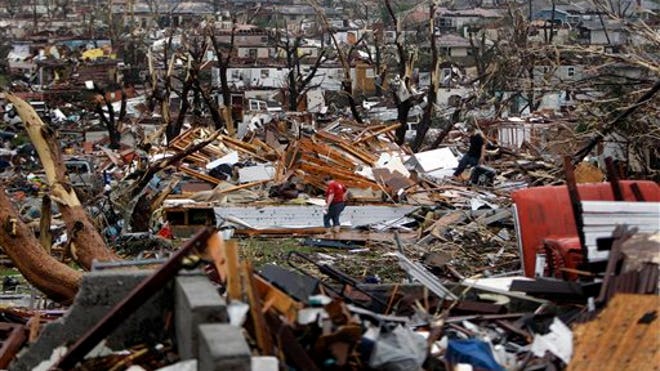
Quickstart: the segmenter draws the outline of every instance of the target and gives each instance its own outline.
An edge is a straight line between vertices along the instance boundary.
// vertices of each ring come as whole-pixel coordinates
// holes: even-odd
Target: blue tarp
[[[489,345],[482,341],[474,339],[468,340],[449,340],[446,354],[446,358],[449,363],[454,365],[459,363],[470,364],[476,369],[483,370],[504,371],[505,369],[495,361],[493,354]]]

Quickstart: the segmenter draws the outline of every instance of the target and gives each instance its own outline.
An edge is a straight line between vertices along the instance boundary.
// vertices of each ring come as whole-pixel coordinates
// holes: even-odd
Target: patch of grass
[[[0,269],[0,278],[3,278],[7,276],[13,276],[22,274],[14,267],[9,267],[1,266]]]
[[[290,238],[272,239],[267,239],[249,238],[240,241],[240,259],[251,261],[253,266],[257,269],[266,264],[271,263],[281,265],[285,265],[288,252],[295,251],[306,254],[311,254],[319,250],[308,246],[302,246],[299,239]]]
[[[252,238],[240,240],[240,259],[251,261],[256,270],[266,264],[271,263],[285,267],[289,267],[286,260],[289,252],[295,251],[308,255],[317,262],[329,263],[334,267],[358,280],[363,280],[369,276],[377,276],[385,283],[400,282],[406,275],[398,266],[396,258],[384,255],[389,249],[378,245],[370,246],[368,252],[352,253],[342,249],[333,249],[304,246],[300,244],[301,239],[287,238],[275,238],[265,239]],[[311,264],[301,264],[307,272],[323,280],[328,279]]]

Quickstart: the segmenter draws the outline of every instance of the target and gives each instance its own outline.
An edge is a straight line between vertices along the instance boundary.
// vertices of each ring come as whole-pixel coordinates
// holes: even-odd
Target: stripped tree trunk
[[[391,4],[390,0],[385,0],[384,3],[392,22],[395,26],[395,41],[398,58],[397,70],[401,83],[405,85],[405,89],[409,92],[411,91],[413,69],[415,61],[415,54],[410,52],[403,39],[402,24],[400,20],[397,16]],[[416,104],[411,96],[402,101],[396,91],[393,91],[393,95],[397,104],[397,121],[402,124],[396,130],[395,134],[397,144],[401,145],[405,143],[405,135],[407,130],[408,116],[411,109]]]
[[[67,303],[72,301],[77,291],[82,278],[81,273],[58,261],[47,253],[40,244],[28,226],[20,220],[17,213],[9,199],[5,194],[5,190],[0,187],[0,245],[6,255],[10,258],[17,268],[29,282],[53,300],[60,302]]]
[[[12,94],[7,94],[8,100],[13,103],[25,126],[28,134],[39,156],[48,181],[51,199],[57,203],[67,228],[67,232],[70,243],[73,259],[86,269],[91,267],[93,260],[105,261],[118,260],[117,256],[107,248],[106,244],[82,206],[73,188],[68,182],[59,144],[54,132],[45,125],[31,106],[23,100]]]
[[[433,119],[434,109],[437,99],[437,91],[439,88],[439,65],[440,63],[437,45],[437,40],[434,26],[436,7],[434,1],[431,0],[429,10],[430,17],[429,24],[431,39],[432,65],[431,74],[431,84],[427,96],[427,104],[421,121],[417,129],[417,132],[415,138],[411,147],[414,152],[418,152],[422,147],[427,133],[431,125],[432,119]]]

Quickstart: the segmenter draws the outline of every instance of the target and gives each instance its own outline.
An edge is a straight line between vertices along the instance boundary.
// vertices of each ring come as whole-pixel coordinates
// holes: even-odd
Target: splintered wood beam
[[[165,200],[181,181],[180,177],[174,176],[170,181],[164,189],[157,193],[157,194],[150,202],[150,209],[152,213],[162,206],[162,205]]]
[[[246,154],[254,158],[263,162],[269,162],[266,158],[258,154],[257,153],[258,149],[252,148],[248,146],[243,145],[244,143],[228,137],[224,136],[222,143],[227,146],[227,147]]]
[[[264,184],[270,182],[270,180],[260,180],[258,181],[250,182],[220,190],[213,193],[216,195],[224,194],[229,193],[236,191],[253,187]]]
[[[334,167],[323,166],[317,163],[311,163],[303,162],[298,165],[298,168],[308,174],[308,178],[317,178],[316,182],[323,183],[323,176],[328,175],[333,176],[345,184],[347,187],[366,188],[378,189],[378,184],[368,179],[353,173]]]
[[[363,136],[368,135],[369,135],[374,131],[380,130],[388,126],[385,124],[379,124],[377,125],[371,125],[368,127],[363,129],[356,135],[354,139],[358,140],[362,138]]]
[[[605,160],[606,167],[608,180],[611,186],[615,202],[616,201],[624,201],[623,191],[622,190],[617,170],[611,157],[607,157]]]
[[[265,313],[272,308],[287,319],[287,321],[291,324],[295,323],[299,310],[303,308],[302,303],[298,302],[282,291],[268,282],[256,273],[253,277],[257,291],[266,304],[264,305],[263,312]]]
[[[220,135],[219,137],[220,141],[221,141],[226,144],[231,144],[235,146],[243,148],[247,152],[255,154],[259,151],[259,147],[243,141],[230,137],[224,135]]]
[[[329,145],[322,143],[317,143],[307,138],[300,139],[300,148],[309,154],[332,161],[344,167],[352,169],[356,168],[357,166],[351,158],[345,154]]]
[[[196,171],[191,169],[186,166],[179,166],[178,169],[179,170],[184,173],[198,179],[211,183],[216,185],[220,183],[220,180],[214,177]]]
[[[331,133],[323,131],[319,131],[314,135],[320,138],[327,140],[335,144],[350,154],[367,164],[372,165],[376,162],[378,158],[374,156],[370,153],[353,146],[353,144],[348,142],[342,138]]]
[[[226,243],[223,239],[219,233],[215,233],[211,235],[207,241],[207,245],[206,252],[211,259],[218,275],[220,282],[225,282],[227,278],[227,271],[226,267],[227,263],[226,252]]]
[[[232,116],[232,112],[231,107],[224,107],[222,110],[223,118],[224,118],[227,130],[227,131],[231,137],[235,136],[236,132],[236,131]]]
[[[378,130],[361,138],[353,143],[354,144],[358,144],[365,141],[378,136],[378,135],[386,133],[396,129],[400,127],[402,123],[397,123],[392,125]]]

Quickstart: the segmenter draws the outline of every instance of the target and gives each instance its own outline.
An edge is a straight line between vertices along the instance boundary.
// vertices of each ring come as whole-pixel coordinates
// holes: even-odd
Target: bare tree
[[[358,45],[363,41],[361,40],[352,45],[347,53],[338,42],[333,29],[331,27],[323,9],[316,0],[308,0],[308,2],[314,9],[322,24],[323,31],[328,34],[334,45],[344,73],[341,83],[341,89],[345,96],[347,97],[350,109],[354,119],[359,123],[364,123],[357,108],[357,104],[353,94],[353,83],[351,73],[351,66],[349,58]]]
[[[150,49],[148,53],[148,62],[151,78],[151,89],[150,100],[152,109],[158,103],[158,110],[163,120],[164,129],[166,140],[169,142],[179,135],[183,127],[190,105],[189,97],[194,85],[194,78],[190,68],[193,68],[193,59],[185,48],[181,47],[173,51],[173,43],[174,35],[169,35],[167,42],[163,47],[161,60],[162,68],[161,72],[155,64],[155,59],[154,52]],[[178,113],[175,117],[172,115],[170,102],[172,93],[176,94],[180,100]],[[185,66],[181,69],[176,68],[177,61],[185,61]],[[196,53],[194,49],[192,53]]]
[[[23,2],[19,0],[7,0],[6,4],[7,4],[6,10],[12,19],[20,10],[22,8]]]
[[[288,109],[291,111],[297,111],[301,100],[304,98],[307,91],[316,87],[315,85],[311,84],[326,56],[326,50],[322,44],[307,72],[303,72],[301,66],[304,61],[311,58],[313,53],[309,52],[302,53],[300,50],[304,39],[303,31],[289,31],[285,21],[283,30],[278,28],[273,37],[276,48],[285,52],[286,66],[288,71],[286,88],[288,97]]]
[[[374,72],[377,77],[375,89],[376,89],[376,96],[382,96],[383,92],[383,89],[388,72],[387,50],[384,41],[384,28],[380,25],[378,26],[373,26],[370,43],[371,41],[373,45],[373,50],[367,42],[367,40],[364,41],[362,50],[366,52],[370,64],[373,66]]]
[[[216,60],[219,71],[223,104],[223,115],[226,128],[230,136],[235,135],[235,129],[232,114],[231,91],[228,80],[228,70],[232,60],[236,52],[235,47],[236,25],[237,25],[235,17],[232,21],[232,27],[228,42],[222,41],[217,38],[214,26],[209,27],[207,31],[211,40],[212,46],[215,53]]]
[[[114,149],[120,149],[121,133],[121,126],[120,126],[126,115],[126,105],[127,93],[122,87],[121,92],[121,103],[120,110],[117,114],[114,108],[111,99],[109,99],[107,92],[95,83],[93,83],[93,90],[97,95],[95,98],[96,102],[95,107],[95,111],[106,128],[109,136],[109,148]],[[103,110],[107,108],[107,113]]]
[[[431,83],[427,95],[427,102],[422,119],[417,129],[416,136],[410,148],[414,151],[419,151],[423,143],[427,133],[430,128],[437,99],[437,91],[439,88],[439,66],[440,62],[437,45],[437,38],[435,30],[435,19],[436,5],[435,0],[430,0],[429,5],[429,12],[430,16],[429,21],[432,62],[430,74],[431,78]]]
[[[399,78],[398,84],[393,85],[393,94],[397,107],[397,121],[401,123],[396,132],[397,144],[404,144],[406,134],[408,117],[411,109],[417,102],[410,93],[412,89],[412,76],[415,59],[415,53],[408,52],[409,48],[405,46],[404,36],[402,32],[402,24],[395,13],[390,0],[384,0],[385,6],[395,28],[395,43],[398,57],[397,64],[397,71]]]

